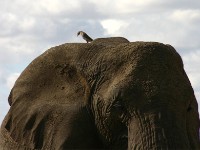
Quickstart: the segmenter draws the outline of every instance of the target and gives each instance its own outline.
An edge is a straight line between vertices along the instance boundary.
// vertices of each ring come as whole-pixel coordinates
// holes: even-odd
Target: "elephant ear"
[[[200,125],[199,117],[198,112],[198,105],[195,97],[194,94],[191,94],[189,100],[190,98],[190,102],[187,109],[186,122],[188,137],[190,144],[190,145],[192,149],[197,149],[195,148],[199,147],[199,131],[196,129],[199,129]],[[193,93],[193,91],[190,92]]]
[[[74,48],[72,45],[67,48],[63,45],[49,50],[37,58],[25,69],[16,82],[10,94],[9,99],[10,109],[2,125],[3,135],[2,137],[3,141],[10,141],[8,149],[15,147],[26,147],[33,149],[42,149],[40,148],[48,149],[51,147],[57,149],[70,143],[71,147],[81,146],[83,147],[89,143],[92,146],[96,144],[97,146],[94,136],[95,132],[86,108],[89,89],[86,81],[81,71],[76,66],[75,58],[77,53],[80,53],[81,45],[80,48]],[[87,139],[84,144],[79,144],[85,139]],[[76,127],[81,124],[85,124],[80,128]],[[76,134],[76,132],[80,132],[80,134]]]

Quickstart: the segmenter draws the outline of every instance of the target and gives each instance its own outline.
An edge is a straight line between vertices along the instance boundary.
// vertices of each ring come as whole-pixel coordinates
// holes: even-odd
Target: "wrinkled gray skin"
[[[199,120],[197,104],[192,87],[183,68],[182,60],[173,47],[159,43],[137,42],[129,42],[123,38],[96,39],[90,44],[66,44],[52,48],[34,60],[23,72],[16,82],[9,97],[10,109],[1,126],[1,133],[0,144],[1,148],[8,149],[69,149],[73,148],[88,149],[165,149],[200,149],[200,145],[198,136]]]

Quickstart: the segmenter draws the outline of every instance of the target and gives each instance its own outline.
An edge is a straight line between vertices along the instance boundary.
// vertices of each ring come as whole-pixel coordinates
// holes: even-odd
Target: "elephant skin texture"
[[[184,70],[182,59],[172,46],[154,42],[130,42],[124,38],[120,37],[114,37],[112,38],[103,38],[97,39],[88,44],[84,43],[69,43],[54,47],[48,50],[31,62],[28,66],[21,74],[11,91],[8,99],[10,108],[1,126],[0,135],[0,149],[11,150],[54,150],[77,149],[136,149],[140,150],[161,149],[200,149],[199,134],[199,118],[197,102],[190,82]]]

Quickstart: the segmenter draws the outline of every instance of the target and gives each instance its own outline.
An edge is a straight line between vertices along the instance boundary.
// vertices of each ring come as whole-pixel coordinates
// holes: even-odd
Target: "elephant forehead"
[[[141,101],[150,102],[158,101],[162,103],[179,103],[181,104],[182,102],[187,103],[190,94],[187,95],[187,98],[184,97],[182,93],[188,93],[187,90],[190,89],[190,84],[188,84],[188,80],[185,76],[182,61],[179,55],[170,47],[163,45],[155,44],[152,48],[152,44],[148,45],[145,47],[140,47],[135,49],[135,47],[130,48],[130,46],[126,45],[122,45],[125,47],[127,46],[127,51],[123,53],[119,50],[119,55],[112,56],[111,58],[107,56],[100,64],[104,64],[109,66],[101,72],[99,70],[99,76],[103,76],[101,80],[97,86],[97,94],[101,95],[106,102],[109,99],[114,99],[117,97],[130,100],[133,102],[143,102]],[[177,96],[181,98],[176,100],[176,99]],[[120,44],[116,49],[122,46]],[[101,70],[101,66],[97,68]]]

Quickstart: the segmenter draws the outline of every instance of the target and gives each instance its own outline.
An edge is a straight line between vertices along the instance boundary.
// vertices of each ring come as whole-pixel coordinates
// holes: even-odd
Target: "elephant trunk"
[[[137,112],[136,114],[135,112],[129,124],[128,129],[128,138],[129,136],[128,143],[128,148],[129,150],[138,149],[169,149],[190,149],[190,143],[188,139],[187,132],[185,127],[186,127],[184,123],[182,123],[180,128],[180,124],[179,120],[174,120],[173,116],[168,114],[160,113],[162,112],[156,113],[147,113],[149,114],[141,113]]]

